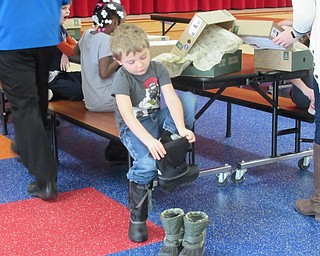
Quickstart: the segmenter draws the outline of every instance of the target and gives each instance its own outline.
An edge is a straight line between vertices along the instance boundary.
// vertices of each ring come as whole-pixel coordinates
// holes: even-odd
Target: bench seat
[[[52,135],[52,143],[55,157],[58,161],[57,133],[56,135],[56,117],[59,117],[67,121],[76,125],[99,135],[108,139],[119,140],[120,142],[119,133],[115,121],[115,117],[113,112],[92,112],[87,110],[83,101],[74,101],[60,100],[58,101],[49,102],[48,109],[48,113],[51,117]]]
[[[223,92],[218,98],[220,100],[247,107],[263,111],[272,113],[273,109],[272,105],[256,91],[239,87],[227,87]],[[314,123],[314,116],[310,114],[305,110],[298,107],[294,104],[290,98],[279,96],[278,99],[278,113],[279,115],[298,120],[310,123]],[[210,96],[217,93],[218,89],[212,89],[204,91],[204,96]]]

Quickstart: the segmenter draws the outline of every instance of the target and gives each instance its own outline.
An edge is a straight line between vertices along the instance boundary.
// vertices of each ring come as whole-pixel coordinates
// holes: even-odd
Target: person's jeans
[[[131,131],[126,125],[120,129],[120,139],[129,152],[134,161],[132,166],[127,173],[127,177],[129,180],[139,184],[148,185],[157,175],[156,159],[155,161],[147,148]],[[159,138],[163,130],[166,130],[172,133],[176,133],[177,131],[175,125],[167,107],[160,110],[141,120],[141,123],[148,132],[155,138]],[[194,125],[197,108],[197,99],[195,95],[189,92],[184,92],[179,97],[183,107],[185,124],[188,129],[192,129]]]
[[[315,117],[315,124],[316,126],[315,131],[315,135],[314,142],[319,145],[320,145],[320,97],[319,86],[316,80],[314,78],[313,84],[314,82],[314,86],[315,102],[315,112],[316,110]]]

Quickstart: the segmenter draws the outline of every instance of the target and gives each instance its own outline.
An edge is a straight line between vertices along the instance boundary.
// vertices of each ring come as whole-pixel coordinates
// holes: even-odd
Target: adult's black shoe
[[[56,199],[57,195],[57,187],[56,182],[50,181],[44,184],[38,184],[37,182],[33,182],[29,184],[28,191],[29,194],[34,197],[37,197],[43,200],[51,200]]]

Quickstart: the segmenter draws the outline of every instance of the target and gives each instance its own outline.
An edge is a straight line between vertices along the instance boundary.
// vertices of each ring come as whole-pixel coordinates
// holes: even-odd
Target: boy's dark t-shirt
[[[171,84],[171,80],[168,72],[166,68],[159,62],[151,61],[148,69],[146,73],[142,75],[135,75],[130,73],[122,67],[118,70],[114,78],[112,88],[112,95],[114,96],[118,94],[121,94],[130,96],[133,108],[133,112],[138,119],[143,118],[156,111],[160,108],[160,87],[167,84]],[[116,122],[119,129],[125,124],[120,114],[118,107],[116,105],[115,112]]]

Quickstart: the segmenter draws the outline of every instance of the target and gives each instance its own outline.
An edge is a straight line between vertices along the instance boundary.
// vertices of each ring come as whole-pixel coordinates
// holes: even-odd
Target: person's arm
[[[154,159],[159,160],[165,156],[166,152],[162,144],[159,140],[155,138],[144,128],[140,122],[135,116],[132,109],[132,104],[129,96],[120,94],[116,94],[116,102],[119,109],[121,115],[124,121],[128,127],[139,140],[148,148]]]
[[[116,71],[119,67],[119,63],[117,61],[113,60],[112,56],[106,56],[108,57],[104,57],[100,59],[99,60],[99,75],[102,79],[106,79],[107,78],[116,72]]]
[[[67,35],[66,41],[61,42],[57,47],[62,53],[68,56],[73,56],[74,54],[74,49],[77,44],[77,43],[71,36]]]
[[[169,84],[161,86],[162,92],[167,106],[173,119],[179,134],[181,137],[185,137],[191,143],[195,141],[195,136],[193,132],[185,127],[184,118],[183,108],[179,98],[176,93],[172,85],[173,84]]]
[[[311,31],[311,29],[314,19],[316,15],[316,1],[314,0],[307,0],[309,1],[301,0],[294,0],[292,1],[293,7],[293,33],[299,38],[303,36],[305,34]]]
[[[307,97],[308,97],[311,103],[309,104],[313,106],[314,106],[314,102],[315,100],[314,95],[314,91],[305,84],[302,79],[298,78],[296,79],[291,79],[290,82],[299,89],[300,89],[303,94]]]
[[[273,40],[274,43],[281,46],[288,47],[301,38],[305,34],[310,32],[315,15],[316,6],[314,0],[305,1],[299,0],[295,0],[293,3],[293,21],[292,26],[294,27],[288,26],[284,26],[284,31],[280,33]]]

